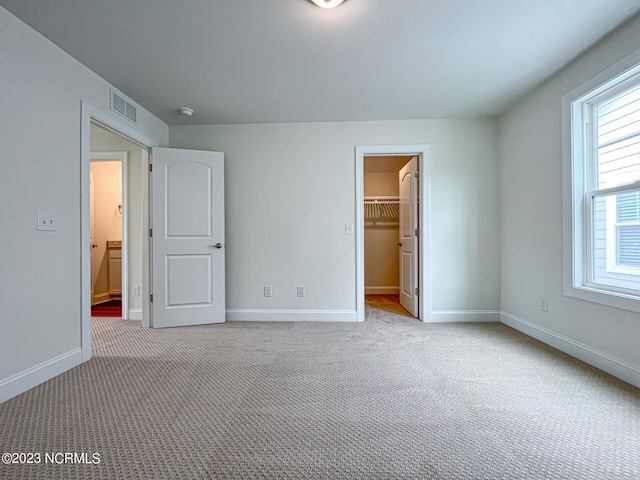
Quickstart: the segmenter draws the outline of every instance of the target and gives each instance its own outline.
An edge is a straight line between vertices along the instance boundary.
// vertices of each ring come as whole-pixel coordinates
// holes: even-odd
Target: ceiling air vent
[[[111,88],[110,109],[137,124],[137,110],[135,106],[127,100],[125,96]]]

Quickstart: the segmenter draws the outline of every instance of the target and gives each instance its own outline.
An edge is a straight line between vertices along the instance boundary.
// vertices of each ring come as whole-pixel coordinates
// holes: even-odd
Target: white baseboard
[[[399,286],[365,286],[365,294],[370,295],[399,295]]]
[[[501,322],[521,332],[563,352],[635,386],[640,388],[640,367],[632,365],[622,360],[562,335],[528,321],[506,312],[501,312]]]
[[[356,310],[293,310],[285,309],[281,310],[269,309],[228,309],[226,312],[226,321],[254,321],[277,322],[357,322]]]
[[[111,296],[108,292],[100,294],[97,294],[93,296],[93,301],[92,305],[100,304],[101,303],[105,303],[111,300]]]
[[[346,310],[298,310],[252,309],[227,309],[226,314],[226,321],[258,321],[281,322],[357,322],[357,317],[356,311]],[[500,312],[491,310],[472,310],[468,311],[433,311],[427,323],[452,322],[500,322]]]
[[[448,310],[444,311],[432,311],[428,320],[424,320],[428,323],[444,323],[467,322],[500,322],[500,312],[496,310]]]
[[[142,309],[129,309],[128,312],[128,320],[137,320],[141,321],[142,319]]]
[[[80,348],[77,348],[19,373],[0,381],[0,403],[4,402],[14,397],[79,365],[82,363],[82,353]]]

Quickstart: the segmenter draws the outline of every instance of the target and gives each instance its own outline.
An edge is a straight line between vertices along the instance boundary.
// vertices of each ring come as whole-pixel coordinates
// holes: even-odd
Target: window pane
[[[617,227],[618,245],[618,257],[617,261],[618,265],[640,268],[640,225],[636,225],[628,226],[620,225]]]
[[[596,107],[598,171],[598,188],[608,188],[633,182],[640,179],[640,87],[635,88]]]
[[[640,221],[640,192],[636,191],[598,195],[593,199],[592,210],[593,233],[592,240],[592,279],[595,283],[612,286],[629,290],[640,289]]]
[[[618,223],[629,222],[640,222],[640,191],[618,194],[616,197],[616,220]]]

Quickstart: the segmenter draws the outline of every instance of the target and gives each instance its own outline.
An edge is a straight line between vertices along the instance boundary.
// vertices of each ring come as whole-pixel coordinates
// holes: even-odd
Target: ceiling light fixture
[[[322,8],[333,8],[343,3],[346,0],[310,0],[318,6]]]
[[[194,110],[188,107],[183,107],[179,108],[179,110],[180,113],[185,116],[190,117],[193,115],[194,111]]]

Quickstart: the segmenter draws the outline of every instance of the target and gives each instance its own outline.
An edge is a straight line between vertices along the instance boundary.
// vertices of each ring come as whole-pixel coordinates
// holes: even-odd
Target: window
[[[563,98],[563,121],[565,125],[564,178],[565,266],[565,294],[618,307],[640,311],[640,51]]]

